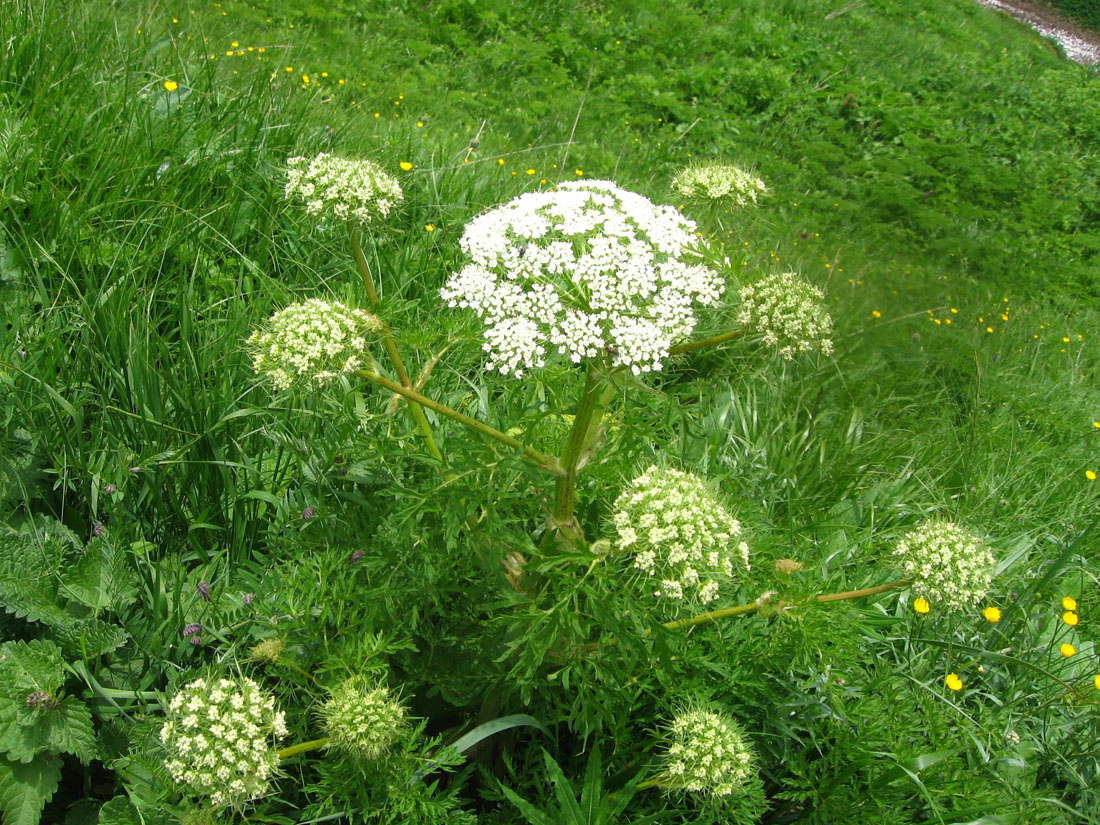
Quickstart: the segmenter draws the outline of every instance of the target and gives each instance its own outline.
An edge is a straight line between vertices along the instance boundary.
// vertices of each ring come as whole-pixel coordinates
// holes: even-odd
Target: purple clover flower
[[[196,634],[189,637],[189,641],[192,646],[198,646],[202,644],[201,636]]]
[[[205,601],[209,602],[211,597],[211,587],[204,579],[198,583],[197,588],[196,587],[199,596]]]
[[[198,634],[202,632],[202,625],[199,623],[192,623],[185,626],[182,632],[183,638],[187,638]]]
[[[250,605],[255,597],[254,593],[249,592],[243,595],[242,602],[245,606]]]
[[[352,553],[351,558],[351,563],[356,563],[360,561],[365,554],[365,550],[359,549]]]
[[[105,531],[105,526],[101,523],[96,522],[94,526],[92,531],[94,536],[97,537],[101,536]]]
[[[302,512],[301,516],[305,520],[309,520],[314,516],[315,512],[314,508],[311,506],[307,506]]]

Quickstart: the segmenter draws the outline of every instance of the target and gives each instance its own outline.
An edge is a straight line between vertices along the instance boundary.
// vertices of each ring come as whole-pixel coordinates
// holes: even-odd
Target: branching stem
[[[329,736],[295,744],[279,750],[275,753],[280,760],[284,760],[298,754],[321,749],[328,745],[330,741]]]

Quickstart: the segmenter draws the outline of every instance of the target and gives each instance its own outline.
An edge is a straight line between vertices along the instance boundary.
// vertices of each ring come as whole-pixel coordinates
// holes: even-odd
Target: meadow
[[[132,0],[7,0],[0,23],[0,809],[5,824],[273,823],[1043,823],[1100,823],[1098,508],[1100,269],[1100,78],[1012,20],[966,0],[499,0],[143,3]],[[608,226],[654,218],[681,244],[658,252],[677,322],[568,349],[570,334],[539,347],[529,326],[492,326],[509,284],[500,260],[525,271],[551,253],[504,210],[519,203],[565,204],[571,193],[612,205]],[[355,160],[345,178],[367,171],[362,215],[345,215],[300,182],[318,155]],[[682,171],[733,164],[766,186],[745,203],[673,185]],[[292,322],[348,336],[336,362],[295,350]],[[501,258],[482,264],[478,217],[506,224]],[[659,522],[704,561],[688,571],[649,530]],[[599,231],[555,228],[577,256],[600,247]],[[778,294],[789,324],[777,337],[765,302]],[[578,286],[565,305],[589,307],[594,295]]]

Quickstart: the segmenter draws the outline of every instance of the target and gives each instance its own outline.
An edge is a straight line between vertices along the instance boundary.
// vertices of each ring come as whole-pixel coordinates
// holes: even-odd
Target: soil
[[[999,10],[1010,15],[1035,29],[1044,36],[1054,39],[1062,46],[1069,59],[1088,65],[1100,64],[1100,33],[1081,27],[1054,9],[1042,3],[1031,0],[976,0],[982,5]]]

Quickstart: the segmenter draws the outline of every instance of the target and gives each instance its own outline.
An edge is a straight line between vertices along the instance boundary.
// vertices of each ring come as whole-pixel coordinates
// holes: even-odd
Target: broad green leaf
[[[0,643],[0,695],[22,701],[28,692],[39,691],[55,693],[64,681],[62,651],[54,642],[46,640],[33,640],[29,642],[20,641]]]
[[[54,749],[75,755],[86,766],[96,757],[97,753],[91,713],[88,707],[76,697],[69,696],[63,699],[58,710],[37,711],[49,720],[49,743]]]
[[[108,609],[117,609],[132,600],[136,590],[126,551],[104,538],[96,538],[89,542],[82,557],[65,572],[59,593],[63,598],[73,599],[95,610]]]
[[[589,825],[584,818],[571,784],[558,764],[547,751],[543,749],[544,762],[559,805],[563,821],[575,825]]]
[[[53,754],[43,754],[28,764],[14,763],[0,756],[0,810],[3,814],[4,825],[38,825],[43,808],[57,790],[61,776],[61,760]]]
[[[71,619],[65,623],[54,627],[54,636],[61,645],[65,655],[71,659],[93,659],[117,649],[125,644],[129,638],[127,632],[120,626],[95,618]]]
[[[98,825],[141,825],[139,814],[127,796],[116,796],[100,807]]]
[[[62,624],[68,620],[68,615],[56,602],[53,587],[43,587],[34,580],[21,580],[13,576],[0,574],[0,608],[25,621],[40,622],[49,625]]]

